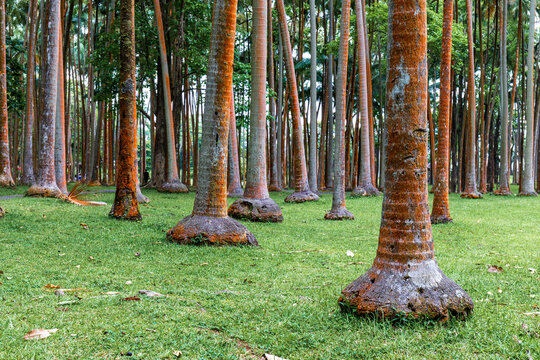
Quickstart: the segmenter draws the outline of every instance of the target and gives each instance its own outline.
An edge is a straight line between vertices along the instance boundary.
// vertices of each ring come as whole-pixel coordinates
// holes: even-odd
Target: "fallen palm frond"
[[[82,200],[81,197],[84,193],[87,187],[87,186],[80,182],[79,182],[75,184],[75,185],[67,196],[66,201],[79,206],[106,206],[107,204],[103,202],[98,202]]]

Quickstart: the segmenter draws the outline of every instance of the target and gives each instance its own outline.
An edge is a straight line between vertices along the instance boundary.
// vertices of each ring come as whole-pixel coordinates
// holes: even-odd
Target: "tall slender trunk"
[[[238,152],[237,131],[236,118],[234,100],[234,95],[231,100],[230,108],[229,121],[228,160],[228,179],[227,184],[228,188],[227,192],[229,197],[241,197],[244,193],[240,179],[239,156]]]
[[[12,177],[11,170],[10,154],[9,135],[7,93],[7,78],[6,55],[6,15],[5,0],[0,0],[0,187],[14,187],[15,183]]]
[[[343,0],[342,5],[340,35],[340,44],[338,60],[338,69],[336,79],[336,132],[334,162],[334,182],[332,208],[324,217],[328,220],[335,220],[354,219],[354,215],[346,209],[345,198],[345,140],[344,131],[347,111],[346,106],[347,98],[346,94],[347,86],[347,77],[349,49],[350,6],[350,0]]]
[[[310,149],[309,154],[309,182],[311,191],[317,193],[317,131],[317,25],[315,0],[310,0],[310,9],[311,55],[310,82],[310,140],[309,145]]]
[[[177,193],[188,192],[188,188],[184,184],[180,182],[177,165],[175,138],[174,135],[174,127],[173,114],[171,100],[171,91],[169,71],[165,39],[165,35],[161,13],[160,0],[154,0],[155,13],[158,31],[161,67],[161,73],[163,86],[164,96],[163,100],[164,104],[165,123],[166,143],[167,156],[166,159],[167,167],[166,182],[157,188],[161,192]]]
[[[293,150],[294,172],[295,192],[285,199],[286,202],[296,202],[315,201],[320,198],[310,190],[308,181],[302,129],[298,95],[291,43],[289,32],[287,25],[285,10],[283,0],[276,1],[279,18],[279,23],[283,40],[284,55],[286,65],[290,104],[292,115]]]
[[[389,0],[387,103],[386,130],[388,134],[387,172],[378,249],[376,258],[370,270],[345,288],[339,301],[342,310],[361,316],[377,316],[385,319],[400,318],[414,319],[427,317],[444,321],[450,316],[465,317],[473,310],[472,300],[455,282],[446,277],[437,264],[435,258],[429,212],[427,185],[427,123],[426,112],[427,66],[427,17],[425,0]]]
[[[240,219],[248,219],[252,221],[271,222],[283,222],[283,217],[280,207],[269,196],[267,184],[266,137],[266,84],[268,48],[267,43],[268,38],[267,13],[268,9],[267,0],[253,0],[253,16],[251,52],[252,85],[250,117],[249,149],[245,192],[243,197],[235,201],[228,210],[229,216]]]
[[[529,30],[527,60],[527,75],[526,114],[526,143],[524,155],[524,163],[525,163],[523,175],[522,188],[520,195],[537,196],[537,194],[534,190],[534,145],[535,131],[534,127],[535,123],[534,116],[534,45],[536,6],[536,0],[531,0],[530,6]],[[540,102],[540,99],[537,98],[536,102]],[[538,128],[540,124],[536,124]]]
[[[357,31],[358,35],[358,57],[359,69],[358,73],[359,77],[359,92],[360,114],[361,123],[360,136],[360,178],[357,187],[352,191],[352,196],[379,196],[380,193],[373,184],[371,157],[370,130],[369,103],[367,59],[366,56],[366,43],[365,31]],[[363,6],[363,0],[355,0],[355,8],[357,16],[357,29],[364,29],[365,26],[363,14],[365,10]]]
[[[58,94],[57,90],[59,59],[60,0],[49,0],[48,17],[46,35],[44,67],[45,67],[44,77],[42,81],[43,86],[42,101],[42,113],[40,121],[40,128],[37,175],[34,183],[29,189],[26,194],[28,196],[35,196],[52,197],[63,196],[56,183],[54,150],[55,146],[55,129],[57,98]]]
[[[453,10],[453,0],[444,0],[441,60],[440,98],[439,107],[438,131],[437,168],[435,174],[433,209],[431,215],[432,224],[452,222],[449,209],[449,183],[450,137],[449,130],[451,94],[451,62],[452,40]]]
[[[258,245],[257,241],[251,232],[235,220],[227,216],[226,167],[228,145],[230,109],[232,100],[232,83],[236,22],[237,0],[215,0],[214,6],[207,79],[207,88],[202,129],[202,138],[198,176],[198,186],[192,214],[179,222],[177,226],[169,231],[167,237],[170,241],[182,244],[239,245],[243,244]]]
[[[276,100],[274,96],[269,97],[269,104],[271,119],[270,117],[269,142],[269,161],[270,179],[268,187],[269,191],[281,191],[281,186],[279,185],[278,164],[277,137],[276,118],[277,120],[276,105]],[[268,27],[267,31],[268,35],[268,78],[269,88],[275,91],[274,51],[273,42],[272,17],[272,0],[267,0],[268,5],[267,12],[267,17]]]
[[[62,44],[63,40],[61,25],[59,28],[58,43],[59,41],[58,52],[59,50],[58,59],[57,94],[55,125],[55,174],[57,186],[63,194],[67,195],[66,162],[65,122],[65,98],[64,87],[65,81],[64,77],[63,54],[63,48]]]
[[[137,160],[137,136],[136,83],[135,73],[136,69],[135,44],[135,21],[134,0],[120,0],[120,53],[119,57],[120,71],[120,93],[118,106],[120,119],[119,136],[119,153],[117,161],[116,194],[110,216],[115,218],[129,220],[141,220],[137,190],[138,181],[136,164]]]
[[[467,22],[468,44],[469,58],[468,81],[468,117],[467,121],[468,125],[466,131],[466,149],[465,182],[465,188],[461,196],[464,198],[482,198],[482,194],[477,191],[476,174],[476,145],[477,141],[476,126],[476,120],[475,116],[476,112],[475,81],[474,50],[474,46],[472,20],[472,11],[471,0],[466,0],[467,6]]]
[[[33,161],[33,145],[34,115],[35,76],[35,44],[37,28],[37,10],[38,0],[31,0],[29,5],[31,9],[29,21],[28,40],[28,52],[27,75],[26,102],[26,115],[23,162],[23,171],[21,181],[23,185],[30,185],[35,181]]]

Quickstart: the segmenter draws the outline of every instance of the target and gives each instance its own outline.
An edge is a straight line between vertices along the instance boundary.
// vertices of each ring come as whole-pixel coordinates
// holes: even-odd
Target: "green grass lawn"
[[[341,290],[370,267],[376,253],[382,199],[347,199],[348,208],[357,218],[350,222],[330,222],[322,219],[331,204],[331,194],[324,194],[319,202],[306,204],[284,204],[285,194],[272,194],[283,210],[284,224],[246,224],[260,242],[260,248],[217,248],[174,245],[165,241],[166,231],[191,212],[194,194],[173,195],[144,191],[153,202],[140,207],[145,220],[135,223],[114,220],[107,217],[114,194],[88,195],[87,199],[108,202],[108,207],[78,207],[52,199],[17,198],[0,201],[0,205],[9,213],[0,222],[0,359],[123,359],[131,352],[133,359],[174,359],[176,351],[182,351],[181,359],[256,359],[266,353],[290,359],[540,359],[540,316],[524,315],[540,311],[540,199],[485,196],[484,200],[464,200],[451,194],[451,211],[455,223],[433,227],[436,254],[440,267],[470,294],[475,303],[474,315],[465,322],[395,324],[350,316],[340,313],[337,302]],[[58,332],[46,339],[27,341],[22,338],[29,330],[58,328]],[[88,290],[59,296],[43,288],[49,283],[63,288]],[[138,290],[152,290],[167,296],[154,298],[138,295]],[[0,196],[23,193],[25,188],[0,191]],[[502,266],[503,273],[491,273],[486,270],[492,265]],[[139,296],[141,301],[119,301],[130,296]],[[354,252],[354,258],[346,256],[347,249]]]

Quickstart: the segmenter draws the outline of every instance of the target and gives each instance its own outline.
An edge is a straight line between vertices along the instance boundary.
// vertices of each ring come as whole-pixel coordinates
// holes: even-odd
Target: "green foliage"
[[[26,90],[25,83],[26,73],[25,58],[26,48],[21,40],[7,35],[6,40],[6,63],[7,75],[8,109],[11,112],[15,112],[21,115],[24,113],[26,105]]]

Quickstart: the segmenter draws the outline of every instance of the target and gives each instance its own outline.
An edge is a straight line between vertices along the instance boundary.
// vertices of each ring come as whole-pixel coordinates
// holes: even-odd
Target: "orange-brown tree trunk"
[[[450,118],[451,86],[451,61],[452,39],[453,11],[453,0],[444,0],[441,60],[440,99],[439,108],[438,131],[437,166],[435,174],[433,207],[430,221],[434,224],[452,222],[449,209],[449,186],[450,128],[449,124]]]
[[[5,187],[15,187],[11,172],[10,157],[9,135],[8,118],[7,95],[7,79],[6,56],[6,15],[5,0],[0,0],[0,186]]]
[[[58,93],[57,88],[59,60],[60,3],[60,0],[51,0],[49,3],[49,13],[46,32],[44,68],[45,68],[43,83],[42,102],[42,114],[40,122],[40,129],[37,176],[34,183],[29,189],[26,194],[28,196],[61,197],[62,194],[56,183],[55,168],[55,130],[57,99]]]
[[[404,317],[411,318],[426,317],[445,321],[450,315],[465,317],[472,311],[473,305],[471,298],[456,283],[445,276],[438,266],[434,256],[433,241],[429,213],[427,182],[427,152],[428,134],[426,112],[427,98],[427,24],[425,0],[389,0],[389,11],[387,99],[387,118],[385,129],[388,135],[388,145],[385,189],[378,250],[376,258],[371,269],[344,289],[339,302],[342,309],[360,316],[373,315],[387,319]]]
[[[360,154],[361,158],[360,165],[360,178],[357,185],[352,192],[352,196],[378,196],[381,194],[374,185],[372,170],[372,160],[371,156],[372,150],[370,138],[371,138],[370,127],[372,128],[370,121],[369,103],[368,74],[368,64],[366,50],[366,42],[365,31],[357,31],[358,35],[358,43],[359,83],[360,122],[361,120],[360,139],[359,144],[361,148]],[[364,16],[363,0],[355,0],[355,8],[357,15],[357,29],[365,29]]]
[[[305,153],[298,93],[294,65],[290,35],[288,30],[284,4],[283,0],[277,0],[276,5],[279,18],[280,33],[283,40],[283,47],[289,92],[289,100],[292,116],[292,125],[294,176],[294,182],[295,192],[285,199],[286,202],[299,203],[309,201],[316,201],[320,198],[316,194],[312,192],[309,186],[307,172]]]
[[[55,133],[55,175],[57,186],[64,195],[67,195],[66,160],[65,126],[65,103],[64,86],[63,47],[63,36],[62,28],[60,25],[58,39],[59,43],[58,66],[57,91],[57,95]]]
[[[181,244],[239,245],[243,244],[258,245],[257,241],[247,228],[233,219],[227,216],[227,201],[226,170],[228,143],[230,110],[232,98],[232,83],[236,22],[237,0],[215,0],[214,7],[207,78],[207,88],[203,121],[202,126],[202,138],[198,174],[198,186],[192,214],[182,220],[168,232],[167,240]]]
[[[119,58],[120,70],[119,119],[119,149],[117,163],[116,192],[113,206],[110,215],[115,218],[129,220],[142,220],[137,193],[137,169],[136,165],[137,157],[136,148],[137,144],[136,83],[135,73],[136,69],[135,46],[135,29],[134,0],[120,0],[120,54]]]
[[[268,9],[267,0],[253,0],[253,18],[251,54],[252,84],[250,120],[249,147],[246,183],[244,196],[233,203],[228,211],[229,216],[239,219],[248,219],[252,221],[269,222],[283,222],[282,209],[269,197],[267,182],[267,166],[266,153],[267,149],[266,138],[266,86],[268,46],[267,48],[268,30]]]
[[[164,103],[166,143],[167,155],[166,160],[167,168],[166,181],[158,187],[158,191],[172,193],[183,193],[188,192],[188,188],[179,179],[176,152],[173,115],[171,100],[171,92],[169,71],[169,67],[167,57],[164,28],[163,23],[160,4],[160,0],[154,0],[155,12],[159,38],[159,43],[161,67],[161,74],[163,81]]]
[[[462,198],[470,198],[475,199],[482,198],[482,194],[478,192],[476,178],[476,149],[477,145],[476,124],[476,120],[475,116],[476,112],[475,83],[474,49],[472,19],[472,11],[471,0],[466,0],[467,8],[467,24],[469,60],[468,83],[468,112],[466,132],[465,181],[465,185],[464,190],[461,195]]]
[[[346,209],[345,194],[345,126],[347,110],[346,107],[347,98],[346,94],[347,88],[347,77],[349,49],[350,6],[350,0],[342,0],[340,46],[338,60],[338,69],[336,77],[336,130],[335,141],[334,164],[334,187],[333,192],[332,209],[324,215],[326,220],[337,220],[354,219],[354,215]]]

